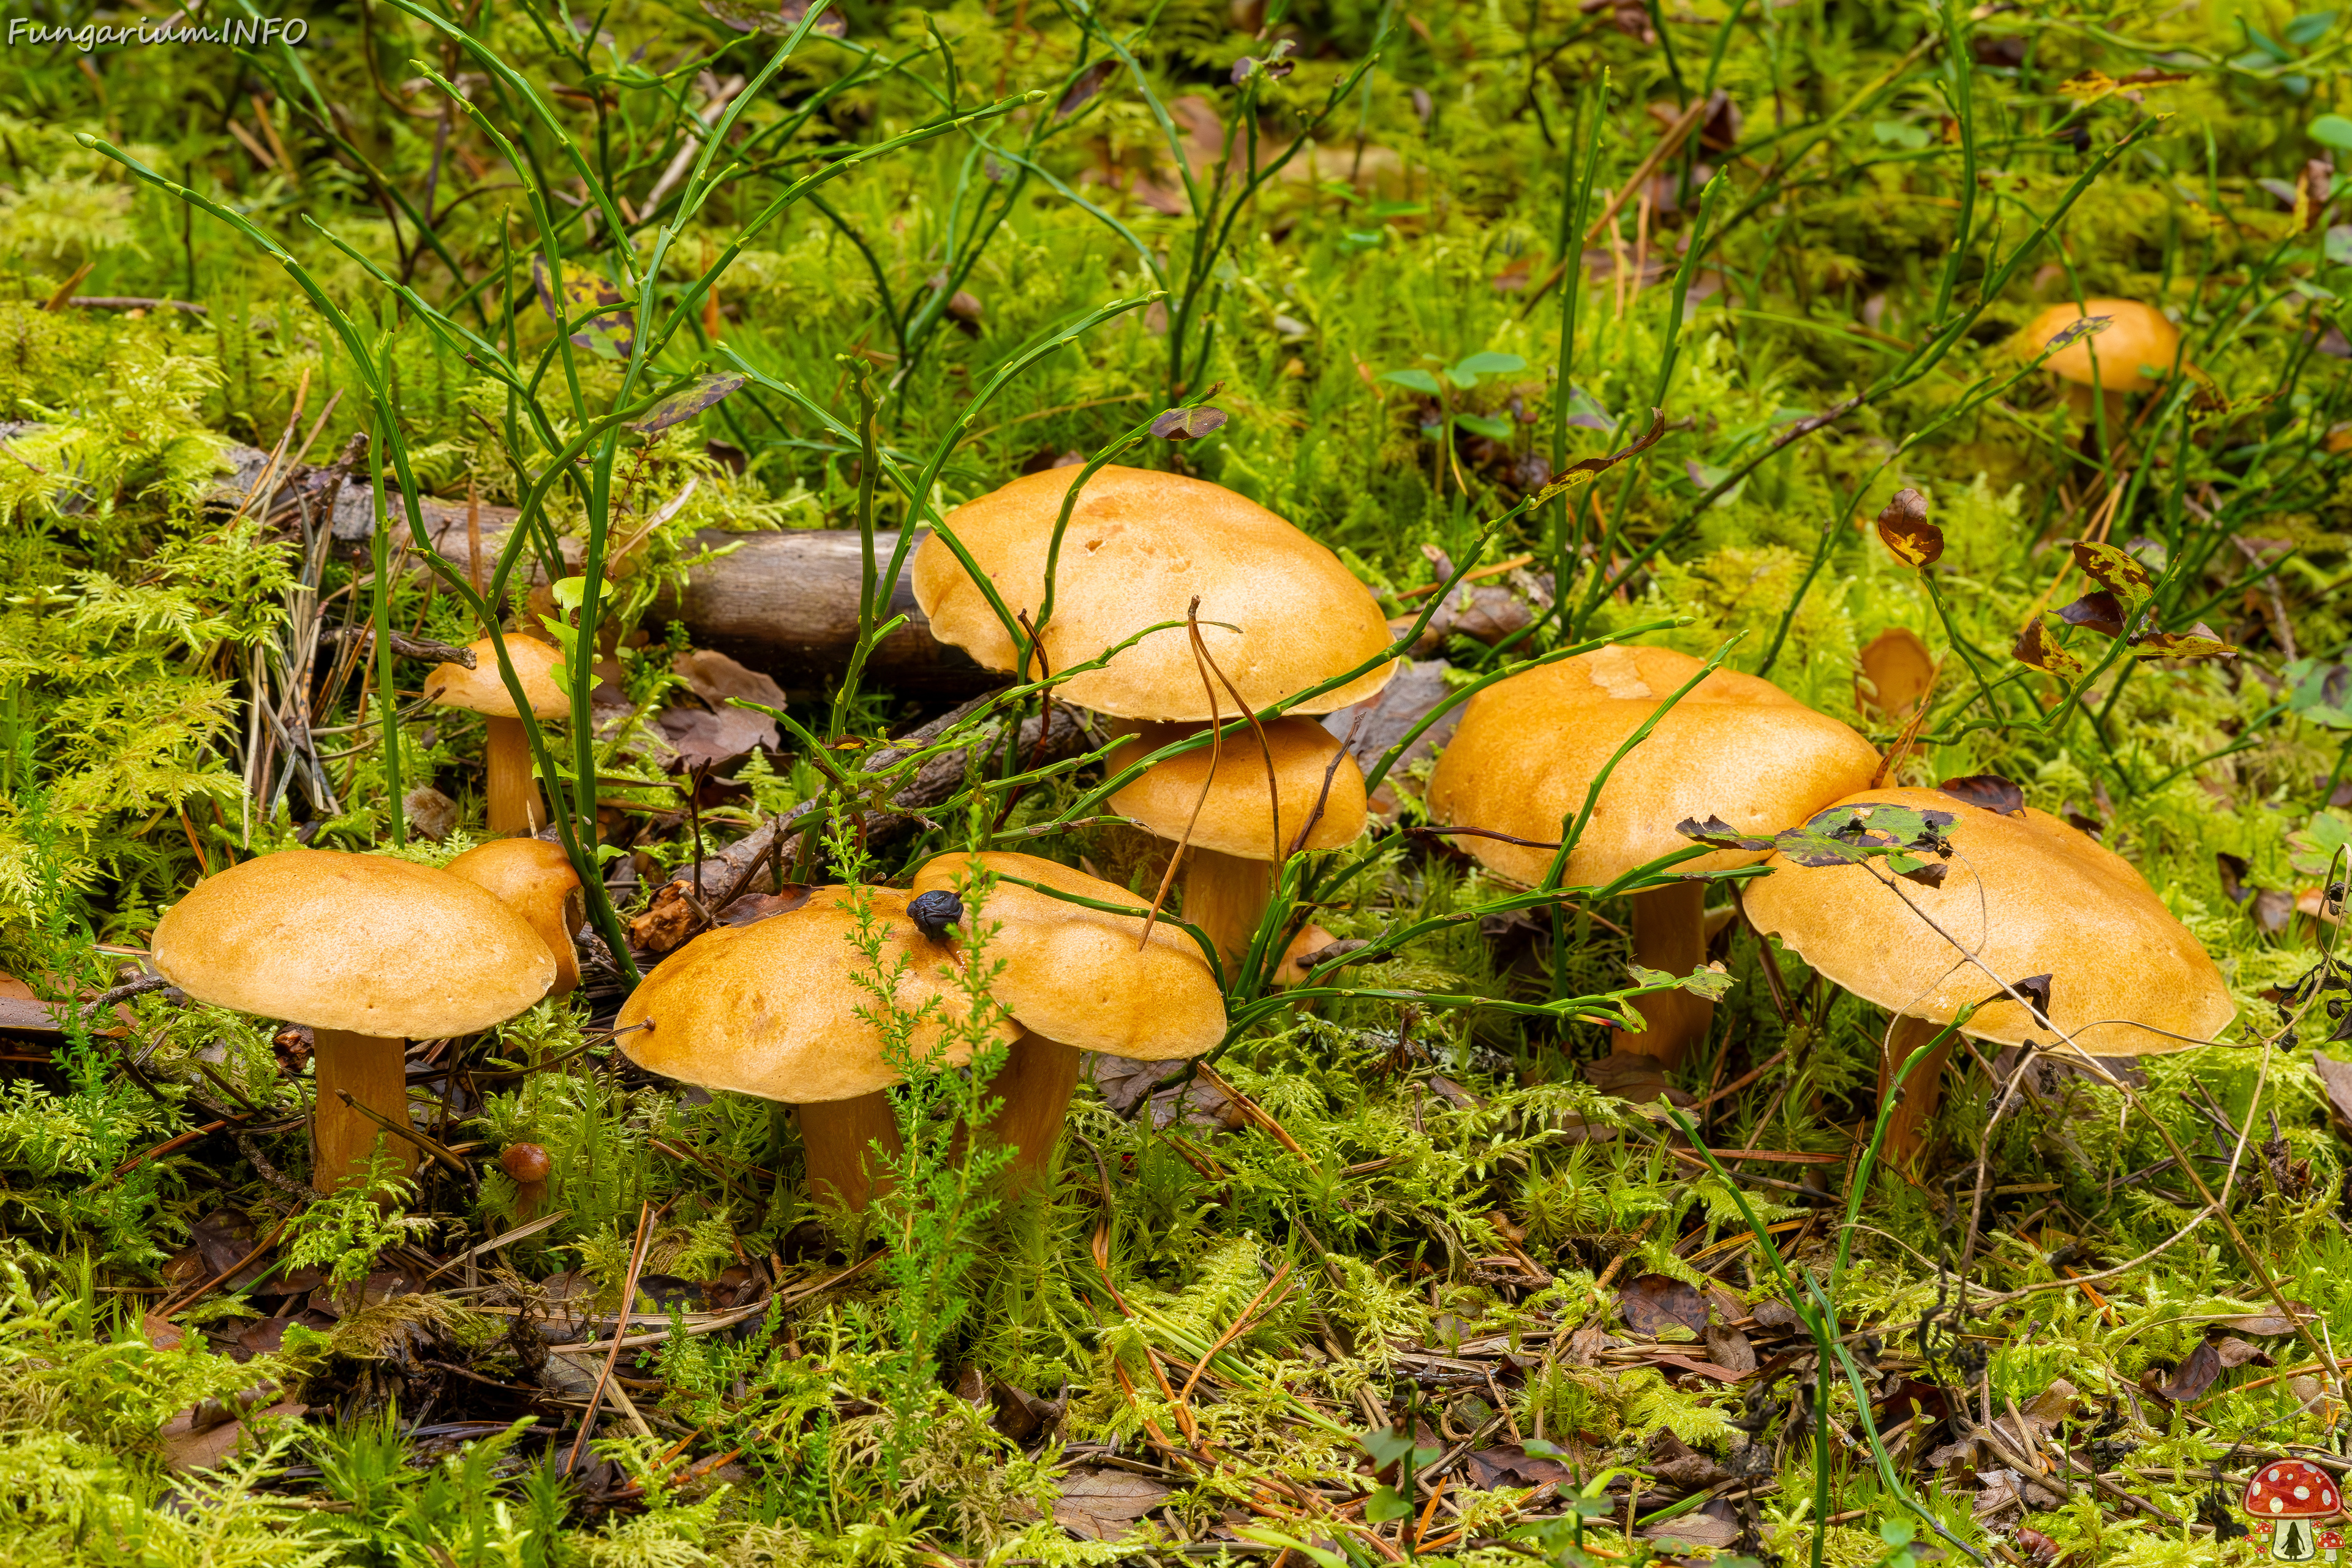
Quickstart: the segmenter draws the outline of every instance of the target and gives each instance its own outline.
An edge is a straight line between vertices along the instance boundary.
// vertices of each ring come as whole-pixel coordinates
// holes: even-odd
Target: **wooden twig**
[[[625,1336],[616,1336],[594,1386],[582,1421],[581,1429],[563,1467],[565,1474],[574,1473],[593,1430],[606,1391],[617,1364]],[[655,1214],[649,1199],[643,1203],[619,1307],[624,1320],[632,1310],[647,1246],[650,1242]]]

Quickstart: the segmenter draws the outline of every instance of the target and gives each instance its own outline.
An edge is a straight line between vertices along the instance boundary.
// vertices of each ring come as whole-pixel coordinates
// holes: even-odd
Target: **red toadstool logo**
[[[2249,1481],[2243,1501],[2259,1548],[2276,1562],[2336,1563],[2341,1544],[2341,1531],[2331,1524],[2342,1510],[2341,1488],[2334,1476],[2306,1461],[2284,1458],[2262,1467]]]

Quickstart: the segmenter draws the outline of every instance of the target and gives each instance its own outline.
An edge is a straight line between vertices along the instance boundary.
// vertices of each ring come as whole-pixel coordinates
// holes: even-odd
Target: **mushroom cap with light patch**
[[[1863,865],[1799,866],[1774,855],[1769,875],[1746,885],[1747,917],[1841,988],[1896,1014],[1947,1023],[1965,1005],[1994,995],[1998,984],[2051,975],[2050,1021],[2095,1057],[2157,1054],[2212,1038],[2235,1012],[2223,979],[2193,935],[2178,921],[2131,865],[2066,823],[2029,806],[2019,817],[1972,805],[1937,789],[1885,788],[1863,792],[1835,804],[1834,811],[1880,805],[1949,813],[1955,821],[1944,831],[1954,849],[1941,887],[1933,889]],[[2050,1036],[2022,1005],[2005,998],[1980,1007],[1964,1032],[2005,1046]],[[1968,961],[1957,941],[1985,966]]]
[[[963,1016],[953,948],[923,936],[907,912],[908,895],[889,888],[819,888],[798,908],[750,924],[707,931],[661,962],[628,997],[616,1019],[615,1037],[629,1058],[652,1072],[689,1083],[793,1104],[831,1101],[869,1094],[899,1081],[899,1073],[884,1058],[884,1037],[872,1020],[884,1006],[877,990],[888,978],[894,1005],[902,1013],[920,1016],[908,1041],[911,1056],[959,1067],[969,1058],[969,1044],[949,1039],[949,1026]],[[866,900],[870,933],[879,940],[878,965],[860,942],[857,901]],[[990,1033],[1009,1040],[1013,1031],[992,1023]]]
[[[982,964],[1001,965],[990,991],[1013,1019],[1031,1031],[1072,1047],[1138,1059],[1159,1060],[1197,1056],[1220,1043],[1227,1022],[1214,973],[1191,936],[1163,921],[1153,924],[1148,942],[1142,941],[1148,902],[1122,887],[1039,858],[1012,852],[938,856],[921,868],[912,884],[915,894],[971,886],[974,862],[996,879],[981,900],[979,930],[996,929],[985,940]],[[1114,914],[1054,898],[1022,881],[1135,910],[1132,915]]]
[[[1220,486],[1181,476],[1108,465],[1089,479],[1073,511],[1055,568],[1055,596],[1042,641],[1049,672],[1087,663],[1150,626],[1183,622],[1196,595],[1201,635],[1214,662],[1253,710],[1345,673],[1384,651],[1393,640],[1377,601],[1331,552],[1273,512]],[[1014,480],[955,510],[947,522],[1008,609],[1034,616],[1042,605],[1048,550],[1075,469],[1051,469]],[[1079,707],[1134,720],[1203,721],[1212,717],[1211,702],[1187,633],[1181,625],[1152,633],[1108,662],[1056,686],[1058,696]],[[988,669],[1013,670],[1015,648],[985,597],[944,539],[925,537],[911,561],[913,591],[936,638],[963,648]],[[1297,709],[1322,714],[1376,695],[1395,671],[1393,659]],[[1215,706],[1229,716],[1235,704],[1221,687]]]
[[[561,846],[533,837],[510,837],[489,841],[450,860],[445,869],[487,889],[518,913],[538,932],[558,966],[556,990],[568,992],[578,984],[579,972],[573,937],[584,922],[585,910],[583,885]]]
[[[520,713],[500,676],[497,650],[490,639],[484,638],[467,645],[477,659],[472,670],[453,662],[438,665],[426,676],[422,693],[427,702],[467,710],[493,717],[518,718]],[[506,650],[537,718],[562,718],[570,713],[570,697],[555,680],[551,671],[563,661],[561,651],[549,643],[521,634],[505,634]]]
[[[2018,349],[2028,359],[2039,353],[2049,341],[2086,316],[2107,319],[2107,327],[2083,334],[2050,356],[2042,367],[2072,383],[2119,393],[2141,393],[2154,390],[2175,373],[2180,334],[2175,325],[2152,307],[2132,300],[2092,300],[2080,306],[2071,302],[2053,306],[2037,315],[2018,336]]]
[[[1247,728],[1223,737],[1213,773],[1209,746],[1160,762],[1109,798],[1112,810],[1139,819],[1162,839],[1179,839],[1192,822],[1190,844],[1243,858],[1272,861],[1288,853],[1300,830],[1315,818],[1303,848],[1318,851],[1349,844],[1360,835],[1368,817],[1363,773],[1335,735],[1313,720],[1285,718],[1265,722],[1265,746]],[[1190,725],[1147,725],[1112,750],[1107,766],[1113,775],[1193,731]],[[1281,825],[1279,846],[1268,801],[1267,759],[1270,754]]]
[[[1866,784],[1878,766],[1876,752],[1848,726],[1803,706],[1767,680],[1718,668],[1681,699],[1612,772],[1564,872],[1565,886],[1598,885],[1692,843],[1675,830],[1682,820],[1719,816],[1744,835],[1764,836],[1802,822],[1814,811]],[[1444,826],[1476,827],[1540,843],[1558,841],[1612,753],[1704,667],[1702,661],[1669,649],[1617,645],[1517,674],[1473,696],[1432,775],[1426,797],[1433,817]],[[1465,834],[1450,841],[1507,880],[1533,886],[1548,870],[1555,851]],[[1680,873],[1752,864],[1763,852],[1721,850],[1677,865]]]
[[[2337,1512],[2342,1504],[2341,1493],[2334,1477],[2315,1465],[2298,1459],[2280,1459],[2264,1466],[2250,1479],[2244,1499],[2244,1512],[2258,1521],[2299,1518],[2324,1518]]]
[[[523,918],[475,882],[393,857],[290,848],[247,860],[202,880],[158,921],[151,949],[157,972],[197,1001],[306,1026],[385,1037],[436,1038],[478,1031],[521,1013],[547,994],[557,970],[544,942]]]

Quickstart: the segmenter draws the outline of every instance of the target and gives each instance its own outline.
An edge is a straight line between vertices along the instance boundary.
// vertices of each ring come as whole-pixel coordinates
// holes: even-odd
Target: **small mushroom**
[[[628,1057],[650,1071],[711,1089],[733,1091],[797,1107],[811,1196],[861,1212],[877,1191],[873,1147],[894,1154],[903,1146],[887,1090],[899,1076],[883,1058],[884,1037],[870,1019],[880,1002],[860,980],[876,978],[856,936],[856,900],[862,897],[881,936],[880,975],[896,975],[894,998],[909,1014],[936,1000],[954,1007],[961,997],[943,971],[956,960],[952,947],[924,936],[909,912],[908,895],[888,888],[817,889],[800,908],[749,924],[710,930],[677,950],[647,974],[620,1010],[614,1035]],[[934,1008],[914,1030],[908,1047],[920,1058],[944,1051],[943,1066],[961,1066],[965,1053],[950,1045]]]
[[[1879,762],[1875,751],[1846,725],[1806,708],[1766,680],[1718,668],[1681,699],[1612,771],[1561,878],[1564,887],[1599,886],[1691,843],[1676,831],[1680,821],[1717,816],[1744,835],[1767,835],[1802,822],[1819,809],[1868,784]],[[1431,777],[1426,799],[1434,820],[1544,844],[1558,842],[1616,750],[1702,667],[1700,660],[1661,647],[1614,646],[1511,676],[1473,697]],[[1633,957],[1645,967],[1686,976],[1705,960],[1705,880],[1685,880],[1632,898]],[[1648,1028],[1620,1040],[1617,1049],[1675,1065],[1710,1026],[1712,1004],[1679,991],[1655,993],[1636,1000]],[[1527,887],[1544,879],[1555,850],[1465,834],[1452,841],[1500,877]],[[1732,868],[1760,860],[1765,851],[1721,850],[1679,864],[1681,875]]]
[[[562,847],[533,837],[510,837],[487,843],[453,858],[444,868],[491,892],[527,921],[545,943],[557,966],[557,978],[549,994],[562,995],[578,987],[578,959],[573,939],[585,922],[585,901],[581,883]]]
[[[2067,384],[2069,400],[2078,416],[2088,416],[2094,394],[2104,395],[2110,424],[2125,416],[2126,395],[2153,391],[2187,366],[2179,358],[2180,331],[2156,309],[2132,300],[2090,300],[2080,305],[2069,302],[2053,306],[2037,315],[2017,337],[2017,350],[2028,359],[2039,353],[2052,339],[2086,317],[2105,319],[2103,330],[2087,331],[2050,356],[2042,367]]]
[[[1184,917],[1208,934],[1228,963],[1246,952],[1269,900],[1273,867],[1305,834],[1304,849],[1321,850],[1347,845],[1360,835],[1368,818],[1362,773],[1334,735],[1313,720],[1285,718],[1265,722],[1265,747],[1246,729],[1223,738],[1213,772],[1208,746],[1161,762],[1110,797],[1111,809],[1137,818],[1164,841],[1182,840],[1190,825],[1183,903]],[[1187,733],[1189,726],[1148,725],[1112,751],[1107,766],[1115,774]],[[1275,791],[1269,805],[1267,754],[1272,756]]]
[[[415,1172],[418,1148],[382,1125],[409,1126],[404,1042],[473,1033],[517,1015],[548,994],[556,966],[543,941],[521,917],[473,881],[389,857],[293,848],[249,859],[201,881],[157,923],[152,944],[153,966],[170,983],[203,1003],[310,1027],[314,1040],[313,1184],[322,1193],[364,1178],[380,1142],[403,1176]]]
[[[1180,931],[1157,923],[1143,941],[1148,902],[1119,886],[1034,856],[994,852],[938,856],[919,869],[912,883],[919,902],[948,892],[965,904],[979,901],[974,928],[987,932],[982,963],[997,969],[990,994],[1022,1029],[990,1089],[1003,1102],[989,1130],[998,1142],[1018,1152],[1007,1179],[1015,1187],[1035,1183],[1048,1167],[1078,1075],[1080,1054],[1088,1051],[1148,1061],[1196,1056],[1222,1041],[1227,1022],[1214,974],[1198,944]],[[1134,914],[1115,914],[1054,897],[1055,891],[1134,910]],[[975,886],[984,874],[990,879],[983,894]]]
[[[1963,1031],[1975,1038],[2013,1046],[2062,1030],[2096,1058],[2158,1054],[2212,1038],[2234,1016],[2228,989],[2210,959],[2129,863],[2063,821],[2032,807],[2013,816],[1974,805],[1937,789],[1868,790],[1834,804],[1837,811],[1879,805],[1949,813],[1956,820],[1944,832],[1954,850],[1940,888],[1893,879],[1870,866],[1801,867],[1776,855],[1766,862],[1772,874],[1749,884],[1745,909],[1759,931],[1779,938],[1832,984],[1897,1016],[1884,1051],[1879,1092],[1890,1095],[1900,1065],[1967,1005],[1999,994],[1994,976],[2011,984],[2049,975],[2048,1026],[2037,1022],[2025,1005],[2005,998],[1980,1006]],[[1919,1152],[1924,1128],[1939,1098],[1948,1044],[1916,1068],[1888,1126],[1887,1157],[1907,1161]]]
[[[487,637],[468,645],[478,662],[472,670],[452,662],[439,665],[426,677],[422,692],[427,702],[481,713],[486,726],[486,821],[489,832],[499,836],[534,833],[547,822],[547,812],[535,779],[528,731],[500,676],[496,647]],[[546,642],[519,634],[507,634],[502,640],[535,716],[542,720],[566,717],[570,711],[569,695],[553,680],[551,670],[563,660],[560,650]]]
[[[508,1145],[499,1157],[500,1169],[516,1184],[515,1217],[525,1222],[537,1216],[545,1201],[548,1179],[552,1170],[552,1161],[547,1150],[539,1143],[524,1142]]]

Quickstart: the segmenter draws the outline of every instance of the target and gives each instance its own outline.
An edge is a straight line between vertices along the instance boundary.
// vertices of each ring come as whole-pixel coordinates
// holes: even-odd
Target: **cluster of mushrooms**
[[[1834,812],[1900,805],[1949,814],[1950,874],[1928,889],[1865,865],[1801,867],[1761,849],[1714,849],[1630,900],[1635,962],[1679,976],[1701,965],[1741,897],[1717,872],[1766,860],[1770,874],[1746,882],[1743,915],[1837,985],[1888,1012],[1882,1092],[1910,1052],[1966,1013],[1965,1033],[1986,1041],[2065,1040],[2097,1057],[2167,1050],[2211,1038],[2231,1009],[2212,963],[2127,863],[2074,828],[2033,809],[2004,815],[1932,790],[1873,786],[1882,763],[1864,737],[1759,679],[1717,669],[1657,714],[1704,667],[1664,648],[1615,646],[1523,670],[1472,698],[1427,784],[1427,810],[1495,879],[1529,888],[1600,889],[1688,844],[1675,825],[1710,816],[1759,837]],[[782,914],[702,933],[655,967],[620,1008],[614,1038],[652,1073],[796,1107],[811,1197],[858,1210],[880,1190],[900,1135],[887,1094],[908,1058],[955,1068],[983,1042],[1005,1046],[990,1134],[1014,1152],[1009,1181],[1042,1181],[1087,1051],[1163,1061],[1212,1050],[1228,1031],[1218,973],[1202,946],[1129,889],[1033,855],[951,853],[929,860],[906,889],[821,887]],[[1363,773],[1322,717],[1377,696],[1396,670],[1379,604],[1330,552],[1255,502],[1195,479],[1107,466],[1087,481],[1060,542],[1054,602],[1026,676],[1087,665],[1150,626],[1175,623],[1056,686],[1056,700],[1090,711],[1121,736],[1109,759],[1113,809],[1180,847],[1182,914],[1227,963],[1251,947],[1284,859],[1354,842],[1369,822]],[[482,643],[476,671],[444,665],[426,684],[433,700],[487,715],[492,841],[436,870],[389,857],[288,849],[208,877],[159,922],[152,947],[157,971],[198,1000],[310,1027],[317,1044],[313,1179],[322,1192],[364,1177],[373,1160],[413,1172],[404,1043],[482,1030],[577,984],[581,889],[562,851],[532,834],[543,817],[520,717]],[[1002,604],[1035,617],[1071,472],[1030,475],[957,510],[950,526]],[[914,590],[936,637],[1011,673],[1018,652],[965,563],[935,536],[915,552]],[[1619,1048],[1671,1067],[1708,1033],[1711,1004],[1680,991],[1648,994]],[[507,654],[536,713],[562,713],[547,646],[509,635]],[[1915,1153],[1945,1063],[1937,1056],[1908,1084],[1890,1150]],[[1617,748],[1654,717],[1656,728],[1615,767],[1564,865],[1553,848]],[[1332,688],[1212,747],[1202,731],[1325,684]],[[988,1000],[973,1017],[964,966],[977,962]],[[1213,697],[1187,620],[1223,679]],[[2017,983],[2047,975],[2047,1003],[2035,1007]]]

